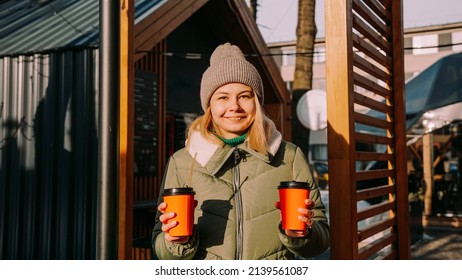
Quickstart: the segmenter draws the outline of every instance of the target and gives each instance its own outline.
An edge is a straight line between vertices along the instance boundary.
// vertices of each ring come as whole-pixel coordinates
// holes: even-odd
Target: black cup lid
[[[309,184],[307,182],[295,181],[282,181],[284,182],[280,182],[280,184],[278,187],[278,189],[292,188],[303,189],[311,189]]]
[[[182,188],[174,188],[164,189],[164,196],[173,195],[190,194],[195,194],[193,188],[188,187],[184,187]]]

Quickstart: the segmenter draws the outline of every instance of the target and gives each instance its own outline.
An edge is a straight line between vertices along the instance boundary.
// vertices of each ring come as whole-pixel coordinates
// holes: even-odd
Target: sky
[[[297,12],[298,0],[259,0],[259,7],[257,11],[257,23],[264,38],[267,43],[290,41],[295,40],[295,33],[297,22]],[[458,22],[462,22],[462,0],[403,0],[403,18],[404,28],[409,28],[444,24]],[[323,38],[325,34],[324,23],[324,0],[316,0],[316,4],[315,19],[318,31],[317,38]]]

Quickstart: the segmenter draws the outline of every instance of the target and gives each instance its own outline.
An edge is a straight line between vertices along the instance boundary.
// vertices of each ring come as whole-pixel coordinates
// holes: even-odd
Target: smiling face
[[[218,88],[213,94],[210,99],[210,106],[212,118],[217,133],[221,136],[228,139],[234,138],[245,134],[253,122],[256,114],[256,101],[255,96],[251,88],[246,85],[238,83],[230,83]]]

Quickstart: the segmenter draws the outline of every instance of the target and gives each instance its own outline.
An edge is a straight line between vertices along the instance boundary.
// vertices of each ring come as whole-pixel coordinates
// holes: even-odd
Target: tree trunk
[[[315,23],[315,0],[299,0],[298,9],[298,21],[296,33],[297,37],[296,46],[296,54],[297,52],[294,79],[294,90],[304,90],[309,91],[312,87],[312,70],[314,46],[315,38],[317,31]]]
[[[292,115],[293,119],[292,126],[292,142],[302,149],[305,155],[308,156],[309,150],[309,130],[302,125],[299,120],[296,113],[297,105],[302,95],[312,89],[312,70],[314,47],[315,38],[317,30],[315,23],[315,0],[299,0],[298,5],[298,21],[296,33],[297,37],[296,46],[296,58],[292,99]]]

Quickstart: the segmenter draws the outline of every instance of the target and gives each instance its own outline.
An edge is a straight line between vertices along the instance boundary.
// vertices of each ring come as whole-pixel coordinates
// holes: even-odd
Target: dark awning
[[[462,53],[457,53],[446,56],[440,59],[405,84],[406,129],[408,135],[422,135],[433,131],[462,118]],[[355,130],[385,136],[386,134],[385,130],[356,123]],[[386,119],[385,114],[372,110],[365,114],[380,119]]]
[[[462,53],[456,53],[442,58],[408,82],[405,86],[407,128],[409,134],[425,134],[442,127],[454,121],[462,118]]]

